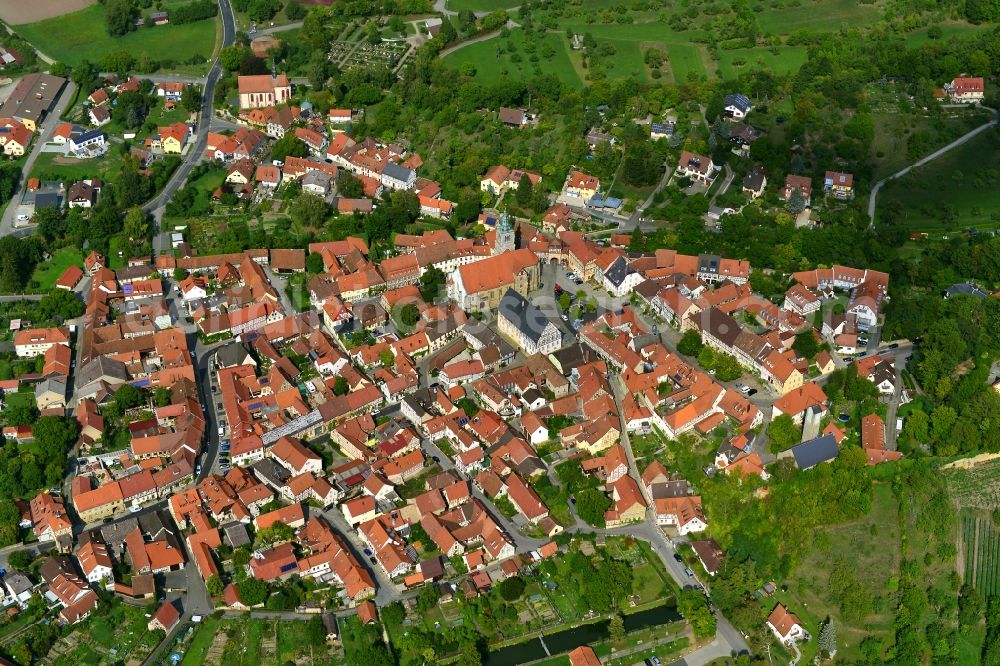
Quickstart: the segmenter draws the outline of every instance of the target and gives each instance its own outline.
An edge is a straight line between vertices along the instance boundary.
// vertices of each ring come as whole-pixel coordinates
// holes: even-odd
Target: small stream
[[[544,636],[545,644],[552,656],[569,651],[579,646],[604,640],[609,637],[609,620],[607,619]],[[486,658],[483,666],[516,666],[548,656],[539,638],[535,638],[528,641],[505,647],[490,653]],[[665,604],[651,609],[624,616],[625,631],[630,632],[649,627],[672,623],[683,619],[674,606]]]

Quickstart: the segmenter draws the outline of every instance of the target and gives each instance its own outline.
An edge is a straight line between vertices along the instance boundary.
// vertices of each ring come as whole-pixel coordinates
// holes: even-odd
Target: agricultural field
[[[946,233],[963,230],[972,227],[982,230],[1000,228],[1000,134],[1000,130],[993,128],[939,158],[884,186],[878,198],[878,207],[884,210],[886,206],[895,205],[901,208],[903,222],[910,231]]]
[[[147,630],[148,619],[144,609],[117,603],[110,607],[106,606],[100,607],[96,614],[77,627],[73,633],[56,643],[48,655],[48,662],[56,666],[74,666],[85,664],[142,662],[163,637],[163,631],[151,632]]]
[[[93,4],[96,0],[34,0],[30,2],[8,2],[0,3],[0,20],[12,25],[17,25],[35,22],[81,10]]]
[[[948,482],[949,492],[954,502],[961,508],[983,511],[991,511],[996,508],[1000,507],[1000,459],[995,459],[977,465],[970,469],[954,469],[945,471],[945,476]]]
[[[106,32],[103,5],[96,4],[81,11],[20,26],[15,31],[48,57],[74,66],[84,60],[97,63],[106,52],[126,50],[137,57],[146,53],[156,61],[167,55],[175,62],[185,62],[197,54],[208,60],[215,50],[217,19],[209,19],[187,24],[170,24],[135,30],[122,37],[112,37]]]
[[[962,517],[962,541],[965,551],[959,555],[964,558],[964,581],[975,587],[983,598],[1000,596],[1000,531],[993,522],[991,516],[971,513]]]
[[[800,3],[787,3],[794,6],[763,11],[758,14],[757,22],[763,32],[767,33],[788,34],[801,30],[824,31],[834,31],[844,28],[858,28],[873,24],[881,18],[882,11],[873,4],[864,4],[854,0],[816,0]]]
[[[1000,460],[994,459],[967,469],[953,469],[945,472],[951,498],[961,508],[961,519],[959,539],[959,570],[965,582],[975,586],[983,597],[1000,595],[1000,530],[994,523],[993,514],[1000,506]]]
[[[447,0],[446,6],[448,10],[455,12],[466,10],[477,12],[491,12],[501,8],[510,9],[519,6],[518,0]]]
[[[779,46],[772,48],[736,49],[720,51],[718,68],[721,78],[726,79],[737,78],[743,71],[760,69],[782,75],[797,71],[806,61],[806,46]]]
[[[668,63],[666,79],[681,82],[707,76],[712,62],[705,47],[692,42],[700,33],[689,32],[677,33],[662,22],[648,22],[650,23],[594,25],[583,23],[568,23],[563,27],[579,34],[591,34],[599,43],[608,41],[617,49],[615,55],[599,60],[600,66],[605,68],[610,79],[621,79],[635,76],[641,80],[648,80],[649,76],[643,58],[647,50],[654,48],[666,51]]]

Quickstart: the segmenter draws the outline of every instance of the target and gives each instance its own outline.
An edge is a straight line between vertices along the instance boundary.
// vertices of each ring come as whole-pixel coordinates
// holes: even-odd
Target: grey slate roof
[[[414,176],[414,172],[407,168],[391,162],[388,162],[383,169],[382,175],[389,178],[403,182],[408,182]]]
[[[839,448],[833,435],[828,434],[804,442],[791,449],[797,465],[802,470],[808,469],[818,464],[832,460],[839,454]]]
[[[77,377],[77,386],[84,386],[99,379],[104,378],[108,380],[118,380],[123,383],[129,378],[125,364],[119,361],[102,356],[99,356],[82,367]]]
[[[547,326],[551,323],[542,311],[536,306],[532,304],[519,293],[510,287],[505,294],[499,306],[499,313],[519,329],[526,337],[534,342],[539,342]]]
[[[216,358],[220,367],[225,368],[249,363],[253,363],[252,357],[240,343],[235,342],[220,348],[216,352]]]
[[[281,488],[287,481],[290,477],[289,471],[269,457],[265,459],[255,462],[251,467],[256,475],[262,479],[265,483],[275,489]]]
[[[634,271],[628,264],[624,257],[618,257],[604,273],[605,277],[616,287],[620,286],[628,275]]]

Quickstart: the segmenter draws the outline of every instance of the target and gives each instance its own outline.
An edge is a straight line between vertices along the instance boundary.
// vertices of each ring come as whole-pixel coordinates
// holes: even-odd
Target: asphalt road
[[[32,148],[24,163],[21,172],[21,179],[0,221],[0,236],[5,236],[15,232],[19,235],[27,235],[33,232],[30,228],[15,229],[14,225],[20,199],[20,189],[31,170],[44,144],[50,140],[62,115],[73,96],[76,85],[68,81],[52,112],[47,115],[39,131],[33,139]]]
[[[207,137],[213,116],[214,95],[216,86],[222,74],[222,66],[217,58],[204,81],[202,106],[193,144],[186,157],[166,185],[161,193],[143,207],[147,212],[152,214],[157,224],[161,222],[166,204],[177,190],[182,187],[192,169],[201,159],[207,146]],[[234,15],[229,0],[219,0],[223,29],[222,47],[226,47],[234,42],[236,31]],[[153,242],[154,255],[162,253],[170,249],[169,231],[161,227]]]

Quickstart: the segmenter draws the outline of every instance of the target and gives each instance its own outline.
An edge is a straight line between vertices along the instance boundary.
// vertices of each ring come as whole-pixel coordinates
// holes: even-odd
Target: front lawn
[[[46,261],[37,265],[28,286],[35,290],[41,292],[48,292],[54,287],[55,283],[67,268],[73,265],[83,266],[82,254],[79,248],[67,246],[58,250]]]
[[[37,157],[30,176],[45,180],[54,180],[73,181],[90,178],[98,178],[109,182],[114,181],[121,171],[123,163],[123,157],[118,146],[113,145],[103,157],[95,158],[81,159],[57,153],[40,153]]]

